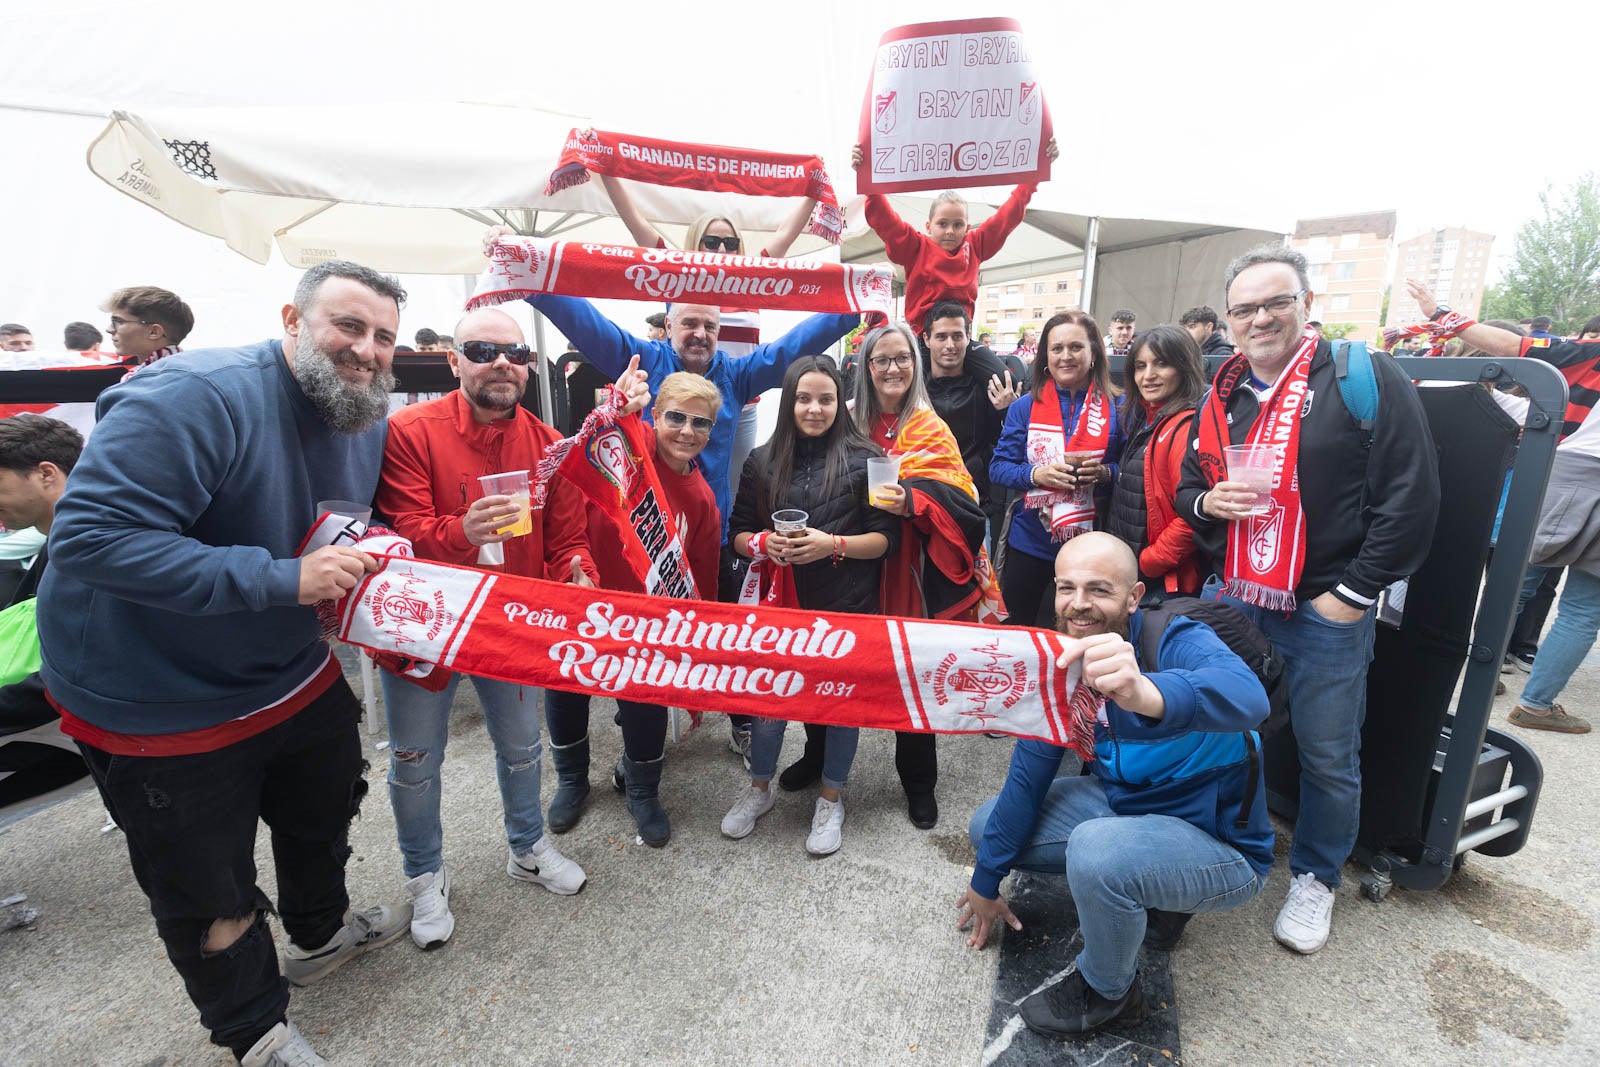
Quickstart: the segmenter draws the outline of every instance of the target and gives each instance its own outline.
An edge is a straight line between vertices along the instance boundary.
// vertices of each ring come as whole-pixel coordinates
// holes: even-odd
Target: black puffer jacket
[[[730,539],[740,533],[757,533],[771,529],[771,512],[779,507],[805,510],[809,513],[808,527],[846,537],[877,532],[888,537],[890,553],[899,544],[901,520],[867,503],[866,459],[876,452],[858,448],[850,453],[848,476],[835,477],[828,496],[824,497],[824,450],[813,438],[797,438],[791,481],[781,505],[775,504],[773,487],[767,485],[770,444],[757,449],[746,459],[730,523]],[[870,560],[846,559],[835,565],[828,559],[792,567],[800,606],[811,610],[858,613],[878,613],[882,558]]]
[[[1145,491],[1144,472],[1147,447],[1150,441],[1153,424],[1146,422],[1127,440],[1120,458],[1117,479],[1112,493],[1105,526],[1106,531],[1123,540],[1136,555],[1148,544],[1148,520]]]

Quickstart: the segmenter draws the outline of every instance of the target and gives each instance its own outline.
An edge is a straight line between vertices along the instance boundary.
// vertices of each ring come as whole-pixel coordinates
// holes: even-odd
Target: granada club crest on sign
[[[1019,104],[1017,110],[1018,121],[1024,125],[1031,125],[1037,116],[1039,96],[1037,92],[1037,82],[1021,82],[1019,88]]]
[[[874,95],[874,129],[881,134],[887,134],[893,131],[897,122],[897,91],[891,91]]]

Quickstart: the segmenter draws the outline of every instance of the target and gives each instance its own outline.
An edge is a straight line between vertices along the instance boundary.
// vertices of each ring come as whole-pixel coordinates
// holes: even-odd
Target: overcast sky
[[[1022,20],[1062,146],[1050,192],[1093,210],[1097,201],[1209,204],[1218,216],[1294,218],[1395,208],[1400,240],[1439,226],[1460,225],[1495,233],[1497,258],[1505,256],[1547,181],[1563,187],[1600,163],[1594,144],[1593,82],[1576,40],[1567,59],[1562,28],[1580,17],[1554,4],[1419,6],[1364,0],[1321,5],[1014,2],[1003,9],[937,0],[900,2],[537,4],[279,0],[273,4],[57,2],[0,12],[8,59],[0,73],[0,105],[135,111],[160,107],[472,100],[532,105],[589,116],[600,126],[688,140],[716,140],[824,154],[843,192],[871,55],[881,32],[903,23],[998,13]],[[5,296],[0,316],[58,325],[92,300],[117,285],[176,277],[221,304],[258,309],[229,317],[244,336],[202,338],[207,344],[244,340],[270,328],[291,272],[285,267],[259,268],[212,239],[184,230],[90,176],[82,155],[101,122],[0,109],[8,159],[0,183],[5,205]],[[417,281],[417,315],[438,326],[460,297],[459,280]],[[472,144],[419,146],[472,167]]]

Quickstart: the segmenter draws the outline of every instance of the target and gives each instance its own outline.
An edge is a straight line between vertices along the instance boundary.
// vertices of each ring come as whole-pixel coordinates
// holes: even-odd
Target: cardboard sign
[[[875,193],[1048,181],[1050,165],[1042,150],[1053,134],[1050,117],[1017,20],[993,18],[917,24],[892,29],[880,39],[863,108],[858,139],[865,158],[857,173],[858,192]]]

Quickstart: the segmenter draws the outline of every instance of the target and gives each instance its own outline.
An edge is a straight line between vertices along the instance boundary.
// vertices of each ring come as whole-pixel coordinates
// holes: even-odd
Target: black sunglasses
[[[534,354],[530,346],[523,343],[496,343],[480,340],[458,342],[455,349],[472,363],[483,364],[492,363],[499,356],[504,355],[513,365],[524,366],[529,364]]]
[[[681,429],[687,424],[692,425],[692,432],[699,436],[709,435],[715,423],[715,419],[702,416],[691,415],[684,412],[672,409],[667,409],[659,412],[659,418],[669,429]]]
[[[720,249],[728,253],[737,253],[740,249],[741,241],[738,236],[721,237],[707,234],[702,236],[700,242],[702,249],[711,252],[716,252]]]

